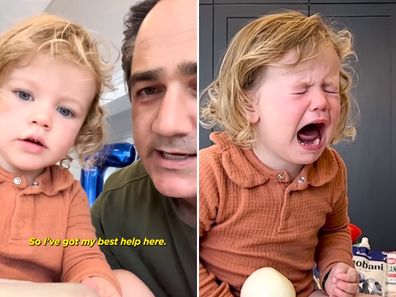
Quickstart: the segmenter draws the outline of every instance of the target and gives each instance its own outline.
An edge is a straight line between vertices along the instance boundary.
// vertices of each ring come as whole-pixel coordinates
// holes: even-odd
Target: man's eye
[[[190,87],[194,96],[196,97],[197,93],[197,83],[195,79],[194,81],[190,83]]]
[[[157,96],[161,94],[164,90],[164,88],[156,86],[147,86],[137,90],[135,94],[135,97],[138,99],[145,99]]]
[[[159,91],[156,87],[147,87],[145,88],[144,88],[138,92],[138,96],[151,96],[156,94],[160,92]]]
[[[74,113],[68,108],[64,107],[58,107],[57,109],[58,113],[64,117],[74,117]]]
[[[22,90],[17,90],[19,91],[15,91],[16,94],[19,98],[20,99],[24,101],[32,101],[33,99],[32,95],[31,94],[27,92]]]

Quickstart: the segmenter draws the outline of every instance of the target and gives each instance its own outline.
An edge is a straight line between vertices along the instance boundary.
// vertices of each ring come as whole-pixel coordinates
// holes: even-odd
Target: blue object
[[[105,145],[103,149],[96,154],[93,158],[95,160],[94,164],[91,168],[86,170],[82,169],[80,181],[82,186],[87,194],[90,206],[91,206],[103,189],[104,179],[104,175],[108,167],[114,167],[118,168],[127,166],[137,160],[138,158],[134,145],[129,143],[114,143],[116,144]]]

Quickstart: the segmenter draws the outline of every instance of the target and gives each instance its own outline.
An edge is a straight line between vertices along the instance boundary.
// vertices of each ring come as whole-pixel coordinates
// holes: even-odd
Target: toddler
[[[29,19],[0,35],[0,196],[1,202],[0,229],[0,278],[41,282],[79,282],[94,289],[99,296],[119,296],[120,288],[97,245],[91,246],[80,244],[82,240],[95,240],[95,233],[91,223],[87,198],[81,186],[67,170],[55,164],[67,159],[71,148],[82,161],[100,147],[103,136],[102,122],[103,114],[99,99],[103,86],[109,84],[110,74],[106,66],[99,57],[95,41],[79,26],[56,16],[41,15]]]
[[[292,282],[298,297],[322,296],[322,292],[315,292],[312,271],[316,264],[320,272],[324,290],[328,295],[340,297],[354,296],[358,285],[358,276],[353,266],[351,251],[351,240],[348,228],[349,221],[347,208],[346,167],[340,156],[330,145],[346,137],[354,137],[355,131],[350,122],[350,96],[351,78],[346,69],[346,60],[354,55],[351,42],[351,34],[346,30],[338,31],[326,24],[318,15],[308,16],[298,12],[287,11],[261,17],[248,24],[238,32],[227,49],[217,79],[204,91],[201,112],[202,120],[207,127],[217,126],[223,131],[210,134],[214,145],[200,151],[200,296],[238,296],[245,279],[254,271],[261,267],[273,267],[284,275]]]

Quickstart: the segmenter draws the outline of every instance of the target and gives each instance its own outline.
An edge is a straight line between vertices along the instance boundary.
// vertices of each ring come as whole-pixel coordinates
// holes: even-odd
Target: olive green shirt
[[[110,265],[114,269],[126,269],[137,275],[151,290],[157,296],[168,296],[181,297],[196,296],[197,269],[196,262],[196,228],[191,227],[180,219],[174,204],[176,200],[164,196],[156,190],[151,179],[145,170],[140,160],[133,164],[112,174],[106,182],[104,190],[91,209],[92,218],[96,231],[98,242]]]

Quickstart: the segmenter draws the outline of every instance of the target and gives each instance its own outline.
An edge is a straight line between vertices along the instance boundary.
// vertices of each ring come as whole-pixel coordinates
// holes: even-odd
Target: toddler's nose
[[[311,103],[311,108],[310,106],[311,111],[318,111],[316,110],[322,111],[327,110],[329,106],[328,103],[326,96],[323,91],[319,91],[314,93]]]
[[[30,124],[34,125],[38,125],[42,127],[47,130],[51,128],[52,124],[52,122],[50,114],[44,110],[38,110],[32,114],[30,118]]]

